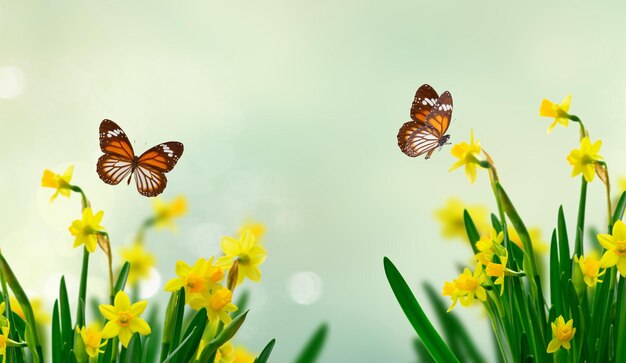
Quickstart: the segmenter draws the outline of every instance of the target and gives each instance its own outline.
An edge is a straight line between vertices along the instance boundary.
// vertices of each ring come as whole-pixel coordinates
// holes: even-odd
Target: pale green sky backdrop
[[[604,140],[602,151],[614,176],[625,175],[626,95],[626,4],[618,2],[519,3],[487,2],[231,0],[227,1],[41,2],[4,1],[0,3],[0,68],[0,85],[1,203],[0,246],[29,291],[47,298],[56,295],[59,274],[79,276],[80,253],[70,250],[72,240],[66,228],[79,212],[79,198],[47,203],[51,191],[39,188],[43,168],[61,171],[70,163],[77,165],[73,181],[85,189],[95,208],[105,210],[104,223],[117,247],[128,242],[143,217],[150,211],[150,202],[125,184],[113,188],[101,182],[94,170],[99,151],[97,130],[101,119],[112,118],[125,129],[138,153],[161,141],[178,140],[185,144],[185,154],[169,177],[165,199],[183,193],[189,198],[190,212],[179,224],[179,233],[150,233],[148,244],[155,250],[163,280],[172,277],[176,259],[189,261],[218,252],[219,236],[233,232],[246,217],[266,222],[268,229],[265,244],[269,252],[260,284],[252,286],[252,310],[238,340],[258,352],[271,337],[276,337],[275,362],[289,362],[319,323],[330,322],[330,335],[321,362],[408,362],[414,360],[410,341],[414,335],[389,289],[382,268],[382,256],[390,256],[422,298],[420,281],[429,280],[438,287],[456,275],[456,266],[467,261],[470,251],[461,244],[442,240],[432,212],[453,195],[473,203],[493,204],[485,173],[481,173],[475,185],[469,185],[462,171],[447,173],[454,160],[448,146],[427,161],[408,158],[397,149],[395,134],[407,117],[414,92],[424,82],[441,92],[450,89],[455,103],[450,141],[468,140],[470,128],[495,159],[504,185],[529,225],[540,225],[546,236],[554,223],[559,203],[573,221],[580,181],[572,179],[565,157],[577,144],[577,128],[561,129],[546,137],[549,120],[537,117],[542,97],[560,101],[568,92],[573,94],[572,112],[584,118],[592,137]],[[321,280],[321,296],[311,305],[296,304],[286,288],[292,274],[313,271]],[[603,189],[596,181],[589,188],[590,222],[603,223]],[[476,309],[454,311],[475,324],[470,330],[481,339],[489,328]],[[103,255],[93,258],[91,289],[107,286]]]

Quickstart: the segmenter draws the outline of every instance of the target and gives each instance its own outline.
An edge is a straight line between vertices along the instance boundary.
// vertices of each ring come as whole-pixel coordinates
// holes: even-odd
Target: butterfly
[[[96,169],[100,178],[107,184],[116,185],[128,176],[128,185],[134,172],[136,185],[140,194],[149,197],[153,197],[162,193],[167,184],[166,173],[172,170],[183,153],[184,147],[181,142],[167,142],[156,145],[137,157],[134,153],[132,146],[124,131],[113,121],[106,119],[100,123],[99,131],[100,149],[104,154],[98,160]]]
[[[452,113],[452,95],[447,91],[440,96],[437,93],[430,85],[424,84],[417,91],[414,98],[410,112],[411,121],[405,123],[400,129],[397,136],[398,144],[403,153],[411,157],[416,157],[426,153],[425,159],[429,159],[435,149],[440,148],[448,142],[450,135],[445,134],[449,126]]]

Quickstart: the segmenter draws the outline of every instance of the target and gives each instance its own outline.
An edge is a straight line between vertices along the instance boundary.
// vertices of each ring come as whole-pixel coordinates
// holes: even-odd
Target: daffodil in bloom
[[[598,278],[605,274],[605,270],[600,271],[600,261],[595,258],[591,256],[586,257],[582,256],[575,256],[574,260],[578,265],[583,275],[584,280],[586,284],[590,287],[596,286],[597,282],[603,282]]]
[[[440,221],[442,228],[442,233],[445,238],[451,238],[460,237],[467,240],[467,234],[464,219],[464,210],[467,210],[476,226],[479,231],[488,231],[488,225],[487,221],[488,211],[486,207],[479,205],[468,205],[458,198],[451,198],[447,200],[446,204],[443,208],[439,209],[434,212],[436,218]]]
[[[102,343],[102,332],[94,326],[86,327],[83,326],[80,330],[80,335],[85,347],[86,353],[91,357],[97,357],[99,353],[104,352],[99,349],[106,343]]]
[[[475,245],[477,250],[480,251],[476,255],[476,260],[485,266],[492,262],[494,254],[496,253],[496,245],[501,245],[503,241],[504,236],[503,232],[497,233],[494,228],[491,228],[489,236],[483,236],[477,241]]]
[[[143,244],[135,243],[130,247],[121,249],[122,260],[130,263],[130,268],[128,276],[128,284],[133,285],[142,279],[149,277],[151,269],[155,266],[156,260],[154,255],[146,250],[143,246]]]
[[[599,234],[598,239],[602,246],[606,249],[600,261],[600,267],[605,268],[616,266],[622,277],[626,277],[626,226],[620,219],[613,225],[612,234]]]
[[[62,175],[57,174],[47,169],[45,169],[43,174],[41,183],[42,187],[47,187],[52,188],[57,190],[50,198],[50,202],[54,201],[59,194],[60,194],[66,197],[70,197],[70,189],[71,187],[70,182],[72,177],[74,166],[70,165]]]
[[[183,286],[185,290],[186,301],[193,309],[198,310],[205,305],[213,288],[224,278],[224,274],[223,269],[217,266],[213,265],[213,258],[208,260],[202,259],[198,259],[193,267],[182,261],[177,261],[176,266],[176,273],[178,277],[171,279],[165,286],[164,290],[172,292],[178,291]]]
[[[223,287],[214,289],[208,300],[208,304],[206,305],[208,318],[212,322],[222,321],[224,324],[228,324],[232,320],[229,313],[236,311],[238,308],[232,302],[232,292],[228,288]]]
[[[219,266],[226,268],[230,267],[235,259],[238,260],[238,285],[247,277],[251,280],[256,282],[260,281],[261,275],[259,265],[263,263],[267,256],[266,250],[258,244],[255,236],[250,230],[245,230],[238,239],[231,237],[223,237],[221,241],[221,246],[225,256],[220,257],[216,263]]]
[[[504,287],[506,266],[508,259],[508,252],[509,251],[505,250],[505,256],[499,256],[500,263],[489,262],[485,269],[485,273],[489,276],[494,277],[498,277],[494,282],[495,285],[501,285],[501,290],[500,295],[503,295]]]
[[[539,116],[554,118],[554,122],[550,125],[548,129],[548,133],[550,133],[558,123],[566,127],[568,126],[569,118],[569,114],[568,114],[571,102],[572,95],[566,96],[561,104],[557,104],[547,99],[543,99],[540,107]]]
[[[477,157],[481,150],[480,142],[474,139],[473,129],[470,132],[470,143],[462,142],[454,145],[451,151],[453,156],[459,159],[448,171],[452,171],[462,166],[465,166],[465,172],[471,184],[475,182],[477,172],[476,171],[476,166],[479,162]]]
[[[561,314],[551,325],[553,334],[553,338],[550,342],[547,348],[547,353],[554,353],[562,347],[566,349],[570,349],[570,341],[574,336],[577,328],[573,328],[573,319],[570,319],[566,324],[563,317]]]
[[[187,199],[183,196],[178,196],[169,203],[165,202],[159,198],[155,198],[153,202],[154,211],[155,211],[154,223],[157,229],[164,228],[176,229],[174,222],[175,219],[183,215],[187,212]]]
[[[151,333],[150,327],[145,320],[140,317],[147,305],[147,301],[140,301],[131,305],[130,300],[124,291],[119,291],[114,298],[114,305],[110,305],[104,304],[99,306],[100,311],[105,318],[109,320],[102,331],[102,338],[109,339],[118,336],[120,341],[124,347],[127,347],[132,335],[136,332],[142,335],[147,335]]]
[[[595,176],[595,164],[604,158],[598,154],[602,144],[601,139],[592,144],[588,136],[585,136],[580,142],[580,149],[576,149],[572,150],[566,160],[573,166],[572,177],[576,176],[582,173],[587,182],[592,182]]]
[[[83,209],[82,220],[75,220],[69,228],[70,233],[75,236],[74,247],[77,247],[84,244],[86,249],[91,253],[95,252],[97,244],[97,233],[105,230],[100,224],[103,217],[103,210],[93,215],[91,208]]]
[[[486,301],[486,291],[482,285],[485,281],[486,278],[481,264],[479,262],[473,274],[469,268],[465,268],[462,274],[457,279],[452,282],[446,282],[444,286],[444,296],[450,296],[453,302],[448,311],[452,310],[459,300],[463,306],[469,306],[474,302],[476,298],[481,301]]]
[[[534,253],[539,255],[543,255],[549,253],[549,247],[548,243],[543,240],[541,236],[541,230],[537,227],[528,227],[528,232],[533,248]],[[509,225],[507,229],[509,238],[510,241],[517,245],[520,249],[524,249],[521,239],[515,228]]]

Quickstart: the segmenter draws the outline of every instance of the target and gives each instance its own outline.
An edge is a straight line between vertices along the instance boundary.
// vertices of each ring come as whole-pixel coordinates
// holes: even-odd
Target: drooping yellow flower
[[[233,363],[235,358],[234,354],[234,350],[232,345],[229,341],[219,347],[216,353],[214,362],[217,363]]]
[[[503,232],[497,233],[495,229],[491,227],[489,236],[483,236],[475,243],[476,247],[479,251],[476,255],[476,260],[485,266],[492,262],[494,254],[496,254],[496,245],[501,245],[503,241],[504,236]]]
[[[56,192],[50,197],[50,202],[53,202],[59,194],[69,198],[70,194],[70,182],[72,177],[74,166],[70,165],[62,175],[57,174],[47,169],[45,169],[43,174],[41,183],[42,187],[47,187],[56,189]]]
[[[540,108],[539,112],[540,116],[554,118],[554,122],[550,125],[547,132],[550,133],[558,123],[566,127],[568,126],[569,118],[568,112],[570,107],[572,97],[571,95],[567,95],[561,104],[556,104],[549,100],[543,98]]]
[[[51,322],[51,316],[48,312],[44,310],[43,303],[42,299],[37,297],[29,297],[29,299],[35,320],[39,324],[46,325]],[[25,315],[18,301],[14,296],[10,296],[11,310],[19,316],[25,321],[26,321]]]
[[[572,150],[566,160],[573,166],[572,177],[574,177],[582,173],[587,182],[592,182],[595,176],[595,164],[604,158],[598,154],[602,144],[601,140],[598,140],[592,145],[588,136],[585,136],[580,142],[580,149],[576,149]]]
[[[138,243],[134,243],[130,248],[121,248],[122,262],[130,262],[130,268],[128,276],[128,284],[133,285],[139,281],[148,277],[152,268],[155,266],[156,260],[154,255],[146,250],[142,244]]]
[[[225,268],[230,267],[236,258],[238,261],[238,285],[247,277],[251,280],[256,282],[260,281],[261,275],[259,265],[263,263],[267,256],[267,252],[262,246],[258,245],[255,235],[250,230],[245,230],[238,240],[227,236],[222,238],[221,243],[222,250],[226,256],[219,257],[216,263],[217,265]]]
[[[242,235],[247,229],[249,231],[254,235],[258,242],[262,237],[265,234],[266,228],[264,224],[252,221],[246,221],[240,228],[238,232],[238,235]]]
[[[476,226],[477,230],[481,233],[488,231],[488,224],[487,220],[488,212],[487,208],[481,205],[468,205],[458,198],[451,198],[447,200],[446,204],[443,208],[439,209],[434,212],[436,218],[440,221],[442,228],[442,233],[445,238],[451,238],[460,237],[467,240],[467,234],[463,215],[465,210],[467,210]]]
[[[595,258],[591,256],[583,257],[585,256],[575,256],[574,259],[579,266],[584,278],[585,283],[590,287],[595,286],[597,282],[603,282],[598,278],[605,274],[605,270],[600,272],[600,262]]]
[[[82,215],[82,220],[75,220],[69,228],[70,233],[75,236],[74,247],[77,247],[83,244],[88,251],[92,253],[96,250],[97,242],[97,233],[105,230],[100,224],[103,217],[103,211],[99,211],[96,215],[93,215],[91,208],[84,208]]]
[[[549,244],[542,239],[541,230],[537,227],[531,227],[527,230],[532,243],[534,253],[540,255],[546,255],[549,251]],[[524,249],[519,235],[513,226],[509,225],[507,229],[509,238],[510,241],[517,245],[520,249]]]
[[[566,324],[563,317],[561,314],[551,325],[553,334],[553,338],[550,342],[547,348],[547,353],[554,353],[562,347],[566,349],[570,349],[570,341],[574,336],[577,328],[573,328],[573,319],[570,319]]]
[[[85,347],[87,354],[91,357],[97,357],[99,353],[104,353],[100,348],[107,343],[102,343],[102,333],[99,329],[94,326],[86,327],[83,326],[80,330],[80,335]]]
[[[202,258],[197,260],[193,267],[182,261],[177,261],[176,266],[176,273],[178,277],[171,279],[165,286],[163,290],[173,292],[178,291],[181,287],[185,287],[185,293],[186,301],[193,309],[198,310],[207,303],[210,296],[211,290],[217,283],[223,279],[224,275],[223,269],[213,265],[213,257],[207,261]]]
[[[130,300],[124,291],[119,291],[116,295],[114,301],[114,305],[110,305],[104,304],[99,306],[100,311],[105,318],[109,320],[102,331],[102,338],[109,339],[118,336],[123,346],[127,347],[132,335],[136,332],[142,335],[147,335],[151,333],[150,327],[145,320],[140,317],[147,305],[147,301],[140,301],[131,305]]]
[[[238,310],[237,306],[232,303],[232,292],[227,288],[219,286],[217,288],[213,289],[206,306],[209,321],[214,322],[221,321],[225,324],[230,323],[232,319],[229,314],[230,313]]]
[[[473,274],[469,268],[465,268],[462,274],[460,274],[458,278],[452,282],[446,282],[444,286],[444,296],[450,296],[453,301],[448,311],[452,310],[459,300],[463,306],[470,306],[476,298],[481,301],[486,301],[486,292],[482,285],[486,278],[481,264],[479,262]]]
[[[165,202],[159,198],[155,198],[153,202],[154,212],[155,210],[154,224],[157,229],[165,228],[169,228],[172,230],[176,230],[176,226],[174,223],[174,219],[186,214],[187,210],[187,199],[183,196],[178,196],[169,203]]]
[[[234,350],[234,358],[233,363],[253,363],[256,357],[256,356],[249,352],[245,347],[241,346],[237,346]]]
[[[620,219],[613,225],[612,234],[599,234],[597,237],[602,246],[606,249],[600,261],[600,267],[605,268],[616,266],[622,277],[626,277],[626,226]]]
[[[481,148],[479,140],[474,140],[473,129],[470,132],[470,143],[462,142],[454,145],[451,150],[452,155],[459,159],[448,171],[452,171],[462,166],[465,166],[465,172],[471,184],[475,182],[477,172],[476,171],[476,166],[479,162],[477,157],[481,150]]]
[[[485,273],[489,276],[493,277],[497,277],[494,283],[496,285],[501,285],[501,291],[500,295],[502,295],[504,290],[505,276],[506,266],[508,259],[508,252],[509,251],[505,250],[505,256],[499,256],[500,263],[489,262],[485,269]]]

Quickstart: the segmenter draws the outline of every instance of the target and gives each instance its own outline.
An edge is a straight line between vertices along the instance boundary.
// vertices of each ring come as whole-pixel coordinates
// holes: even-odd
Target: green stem
[[[582,256],[584,248],[583,247],[584,230],[585,218],[586,200],[587,188],[587,182],[583,176],[581,179],[582,180],[581,187],[579,205],[577,223],[575,245],[575,255]]]
[[[85,325],[85,306],[86,298],[87,282],[89,259],[89,252],[85,246],[83,253],[83,257],[80,283],[78,299],[77,306],[77,311],[76,322],[77,326],[81,327]]]

